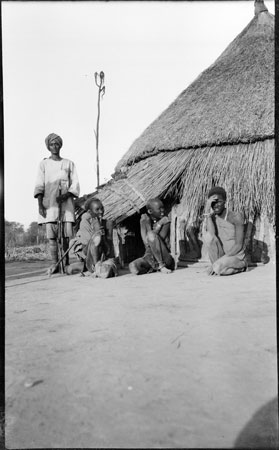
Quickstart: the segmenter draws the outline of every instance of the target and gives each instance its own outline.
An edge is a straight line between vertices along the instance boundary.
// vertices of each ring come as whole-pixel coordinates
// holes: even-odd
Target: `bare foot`
[[[76,262],[69,265],[66,265],[65,269],[65,273],[68,275],[70,275],[80,273],[82,272],[84,267],[84,263],[82,262]]]
[[[133,262],[129,264],[129,269],[132,274],[137,275],[138,275],[138,271],[136,267]]]
[[[215,273],[213,269],[213,266],[211,266],[206,270],[208,271],[206,271],[208,275],[215,275]]]
[[[47,273],[45,273],[49,276],[50,276],[55,273],[58,273],[59,272],[59,268],[56,264],[52,264],[47,270]]]
[[[172,272],[172,270],[165,268],[167,267],[163,267],[159,269],[161,273],[168,274]]]
[[[86,272],[81,272],[80,276],[84,277],[88,277],[92,276],[92,272],[88,271],[84,271]]]

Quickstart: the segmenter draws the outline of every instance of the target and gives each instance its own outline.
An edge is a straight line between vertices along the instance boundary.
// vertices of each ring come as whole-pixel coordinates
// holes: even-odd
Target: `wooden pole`
[[[99,187],[100,183],[99,159],[99,132],[100,112],[100,101],[101,95],[103,96],[105,92],[104,79],[104,73],[102,70],[99,75],[96,71],[95,74],[95,84],[97,85],[98,89],[98,93],[97,114],[97,118],[96,131],[94,130],[96,141],[96,160],[97,180],[97,187]]]
[[[265,5],[263,0],[255,0],[254,5],[254,11],[255,15],[257,15],[262,12],[268,11],[268,10]]]

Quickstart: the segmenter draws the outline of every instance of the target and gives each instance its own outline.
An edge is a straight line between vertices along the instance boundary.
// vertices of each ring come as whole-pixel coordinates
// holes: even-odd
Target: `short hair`
[[[148,200],[146,204],[146,208],[147,210],[151,208],[152,208],[152,207],[154,203],[154,202],[158,202],[162,203],[161,199],[157,197],[156,198],[152,198]]]
[[[224,201],[226,201],[227,197],[227,195],[225,189],[221,187],[217,186],[216,186],[212,188],[211,188],[208,194],[208,198],[214,195],[221,195]]]
[[[89,209],[92,202],[101,204],[103,207],[103,205],[100,199],[99,199],[95,197],[90,197],[90,198],[86,200],[84,207],[86,211]]]

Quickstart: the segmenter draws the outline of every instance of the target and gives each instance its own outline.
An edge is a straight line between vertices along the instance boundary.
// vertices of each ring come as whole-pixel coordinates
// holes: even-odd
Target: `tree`
[[[34,245],[39,243],[38,224],[37,222],[31,222],[28,228],[26,233],[26,237],[25,241],[27,245]]]
[[[45,225],[39,226],[37,222],[33,221],[34,222],[31,222],[25,234],[25,245],[38,245],[46,242],[46,234]]]
[[[45,224],[39,226],[37,222],[31,222],[27,230],[28,231],[24,231],[24,226],[17,222],[10,222],[5,219],[5,247],[6,249],[15,247],[20,246],[25,246],[38,245],[42,243],[47,243],[46,234],[46,229]]]
[[[5,220],[5,247],[14,247],[18,245],[23,245],[24,241],[24,234],[25,234],[23,225],[17,222],[12,221],[12,222]]]

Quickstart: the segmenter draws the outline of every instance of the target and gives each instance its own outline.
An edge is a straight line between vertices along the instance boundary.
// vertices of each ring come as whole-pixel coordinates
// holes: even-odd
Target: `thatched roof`
[[[159,196],[163,198],[170,196],[181,202],[184,217],[188,222],[196,219],[205,200],[208,190],[214,185],[222,185],[228,193],[228,204],[230,208],[244,212],[249,216],[256,214],[266,214],[272,222],[274,218],[274,16],[269,13],[261,0],[256,0],[255,17],[227,48],[216,61],[195,80],[144,132],[134,143],[118,164],[114,179],[109,182],[96,194],[104,203],[106,217],[118,221],[139,211],[150,197]],[[117,179],[120,173],[124,179]],[[77,203],[82,205],[83,198]]]
[[[87,198],[93,195],[99,198],[105,206],[105,217],[120,222],[125,218],[140,212],[149,198],[158,196],[164,199],[169,195],[181,201],[186,221],[194,221],[198,215],[208,192],[212,185],[221,185],[227,190],[229,208],[243,212],[248,216],[256,212],[264,214],[272,220],[274,216],[274,138],[263,141],[247,144],[206,147],[198,150],[192,149],[186,152],[176,151],[170,153],[164,152],[158,154],[131,166],[125,178],[107,183],[99,192],[85,196],[78,201],[77,205],[83,205]]]
[[[269,138],[274,136],[274,16],[267,11],[262,2],[256,2],[256,15],[246,27],[234,40],[211,66],[207,69],[186,89],[177,98],[134,142],[128,151],[118,163],[116,168],[117,172],[122,166],[129,165],[151,155],[164,151],[186,150],[190,148],[199,148],[207,146],[244,143],[248,143]]]

